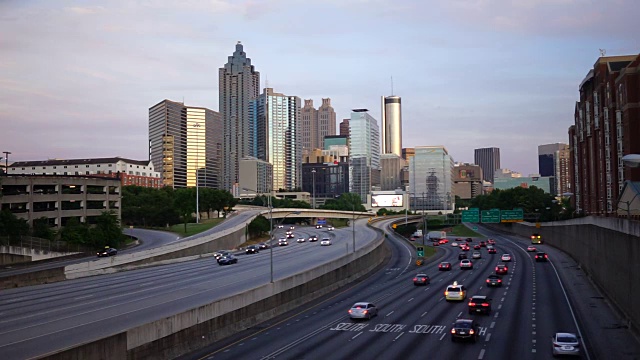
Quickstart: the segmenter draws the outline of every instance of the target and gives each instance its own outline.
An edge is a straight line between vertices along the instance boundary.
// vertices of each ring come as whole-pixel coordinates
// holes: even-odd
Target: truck
[[[430,231],[427,236],[431,241],[438,241],[438,240],[446,238],[446,236],[447,236],[445,231]]]

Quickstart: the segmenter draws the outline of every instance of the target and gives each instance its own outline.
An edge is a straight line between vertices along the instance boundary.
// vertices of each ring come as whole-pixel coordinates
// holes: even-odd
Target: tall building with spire
[[[382,138],[383,154],[394,154],[401,158],[402,154],[402,126],[401,103],[401,98],[398,96],[393,96],[382,97],[381,101],[382,127]]]
[[[258,97],[260,89],[260,75],[251,64],[251,59],[247,57],[242,44],[237,42],[233,55],[228,57],[228,62],[219,71],[219,110],[224,122],[223,145],[223,175],[222,180],[223,188],[232,192],[239,182],[239,163],[242,158],[255,154],[256,143],[254,144],[256,130],[253,125],[250,113],[250,101]]]

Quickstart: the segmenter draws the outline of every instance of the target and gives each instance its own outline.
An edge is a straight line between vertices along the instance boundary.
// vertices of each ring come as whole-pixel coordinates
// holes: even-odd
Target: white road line
[[[499,312],[496,312],[494,316],[494,318],[497,318],[499,314]]]
[[[387,317],[391,315],[394,311],[392,311],[390,312],[385,316]]]
[[[411,298],[407,301],[410,302],[415,298]]]
[[[488,342],[490,340],[491,334],[492,333],[488,333],[486,337],[485,338],[485,342]]]
[[[502,307],[502,304],[501,303],[498,307],[499,311]]]
[[[481,350],[478,357],[479,360],[483,359],[485,351],[485,349],[481,349]]]
[[[351,340],[353,340],[362,334],[362,332],[359,332],[359,333],[352,337]]]
[[[490,324],[490,328],[493,329],[495,325],[495,321]]]
[[[395,341],[399,338],[405,333],[403,332],[399,334],[393,341]]]
[[[86,296],[75,297],[74,300],[80,300],[90,298],[94,296],[92,295],[84,295]]]
[[[445,336],[447,333],[446,332],[444,333],[443,334],[440,338],[439,340],[442,340]]]
[[[463,312],[460,312],[457,317],[458,319],[462,314]]]
[[[422,317],[424,317],[427,313],[428,312],[424,312],[421,316]]]

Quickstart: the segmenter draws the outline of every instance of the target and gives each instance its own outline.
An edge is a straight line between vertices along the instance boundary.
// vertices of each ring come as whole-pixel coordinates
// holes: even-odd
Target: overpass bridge
[[[274,208],[271,210],[264,208],[257,207],[253,209],[262,209],[259,214],[266,217],[272,216],[275,219],[281,219],[285,217],[290,218],[339,218],[358,219],[375,217],[377,214],[370,212],[363,212],[339,210],[313,209],[289,208]]]

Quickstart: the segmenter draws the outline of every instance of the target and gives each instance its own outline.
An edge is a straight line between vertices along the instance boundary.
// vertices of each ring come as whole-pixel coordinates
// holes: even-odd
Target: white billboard
[[[376,195],[372,194],[371,197],[371,207],[379,207],[383,208],[394,207],[403,207],[403,195],[395,194],[380,194]]]

